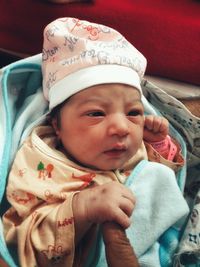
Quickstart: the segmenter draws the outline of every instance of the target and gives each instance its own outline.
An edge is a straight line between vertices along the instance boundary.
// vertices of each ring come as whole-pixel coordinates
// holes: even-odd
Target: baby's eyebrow
[[[80,102],[80,105],[84,105],[90,103],[100,103],[104,105],[110,104],[110,100],[104,99],[106,98],[101,98],[97,97],[93,96],[95,97],[92,97],[88,99],[84,99],[84,100]]]
[[[127,103],[129,105],[137,105],[140,106],[138,105],[143,106],[143,104],[141,100],[139,99],[129,99]]]

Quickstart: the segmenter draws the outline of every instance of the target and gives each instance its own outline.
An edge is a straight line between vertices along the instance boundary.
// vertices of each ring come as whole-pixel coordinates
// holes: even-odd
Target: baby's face
[[[137,90],[130,86],[121,84],[105,84],[94,86],[80,92],[71,97],[67,103],[62,108],[60,113],[61,123],[60,129],[57,129],[57,133],[66,151],[70,156],[83,165],[91,168],[103,170],[114,170],[122,167],[137,151],[141,144],[143,136],[144,113],[143,106],[140,99],[140,94]]]

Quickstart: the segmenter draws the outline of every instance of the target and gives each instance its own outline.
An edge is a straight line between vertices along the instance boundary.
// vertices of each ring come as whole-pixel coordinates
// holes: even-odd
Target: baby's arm
[[[135,203],[135,199],[131,191],[123,185],[117,182],[109,182],[109,183],[94,187],[86,189],[76,194],[73,199],[73,211],[74,215],[75,229],[76,243],[80,240],[89,227],[94,223],[103,223],[107,221],[112,221],[117,223],[124,228],[128,228],[131,222],[130,217],[134,208]]]
[[[176,155],[177,151],[178,151],[177,146],[169,135],[169,123],[167,119],[163,117],[152,115],[148,115],[145,117],[144,128],[144,137],[143,135],[144,141],[145,141],[151,145],[162,157],[170,161],[173,161]]]

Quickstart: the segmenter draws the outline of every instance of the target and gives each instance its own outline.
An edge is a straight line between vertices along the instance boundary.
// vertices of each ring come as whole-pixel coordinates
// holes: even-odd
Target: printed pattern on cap
[[[141,80],[143,76],[146,68],[146,60],[144,56],[117,31],[109,27],[98,24],[92,23],[74,18],[60,18],[47,25],[44,31],[44,38],[43,53],[42,57],[43,61],[43,79],[44,95],[48,100],[48,93],[51,87],[55,85],[59,81],[69,75],[81,69],[97,65],[105,65],[109,64],[114,65],[125,66],[132,69],[137,73]]]

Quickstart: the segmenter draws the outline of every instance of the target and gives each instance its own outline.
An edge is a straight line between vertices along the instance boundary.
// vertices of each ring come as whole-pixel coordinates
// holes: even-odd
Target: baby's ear
[[[57,118],[55,118],[55,117],[51,119],[50,122],[55,131],[56,135],[59,136],[59,130]]]

